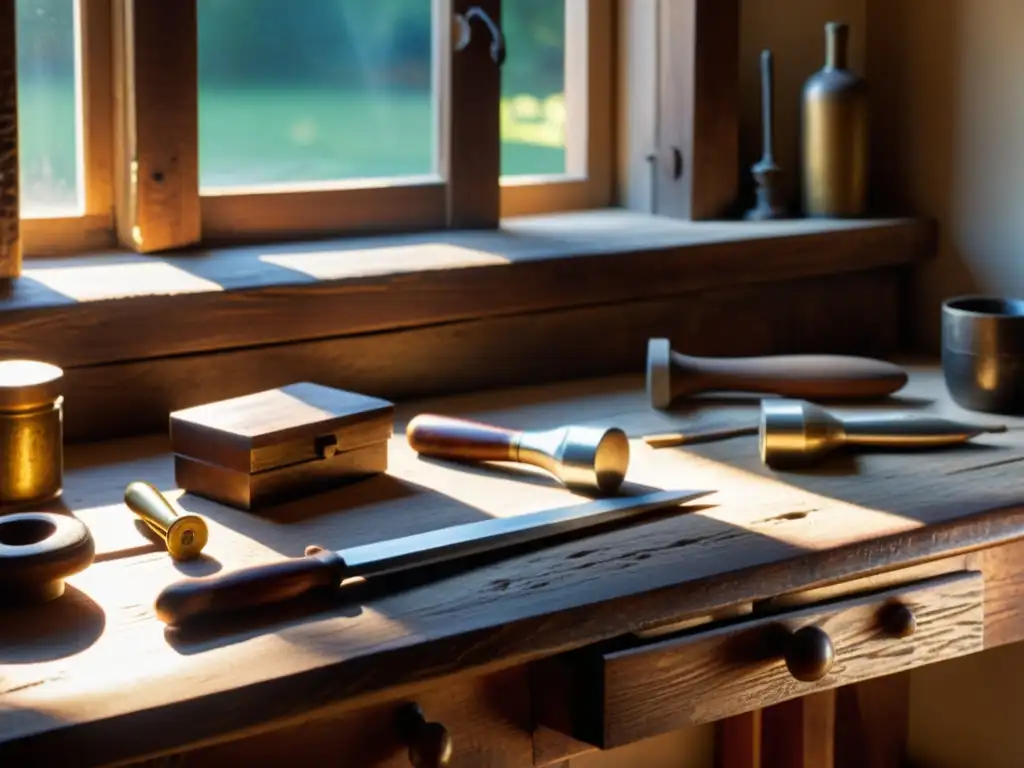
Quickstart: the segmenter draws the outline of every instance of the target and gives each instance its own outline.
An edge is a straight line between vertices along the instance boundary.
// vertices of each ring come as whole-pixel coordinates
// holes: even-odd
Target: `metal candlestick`
[[[770,49],[761,52],[760,64],[762,95],[763,154],[761,160],[750,169],[757,184],[756,194],[757,198],[756,206],[747,212],[745,219],[755,221],[782,219],[788,216],[785,206],[780,202],[779,187],[782,170],[774,161],[773,141],[774,130],[773,59]]]

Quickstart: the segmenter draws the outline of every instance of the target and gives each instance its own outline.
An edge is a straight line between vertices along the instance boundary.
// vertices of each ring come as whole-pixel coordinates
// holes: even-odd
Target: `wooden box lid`
[[[394,405],[386,400],[306,382],[301,382],[274,389],[181,410],[170,414],[170,438],[173,452],[214,465],[252,474],[327,457],[387,440],[392,436]]]

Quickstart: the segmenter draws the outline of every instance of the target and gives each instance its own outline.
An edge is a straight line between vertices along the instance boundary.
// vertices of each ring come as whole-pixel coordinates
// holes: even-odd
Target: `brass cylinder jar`
[[[833,22],[826,25],[826,65],[808,80],[803,90],[802,141],[802,163],[804,208],[807,216],[845,218],[866,214],[868,181],[868,149],[869,145],[867,88],[864,80],[847,68],[848,28],[846,24]]]
[[[0,513],[15,511],[53,499],[61,494],[63,471],[63,371],[56,366],[31,360],[0,360]]]

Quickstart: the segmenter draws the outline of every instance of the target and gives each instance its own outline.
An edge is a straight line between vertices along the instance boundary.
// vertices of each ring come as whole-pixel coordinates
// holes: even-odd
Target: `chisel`
[[[306,556],[239,570],[228,574],[180,581],[165,588],[156,600],[156,615],[165,623],[176,625],[204,616],[216,615],[290,599],[312,590],[339,586],[347,578],[376,576],[461,560],[470,557],[631,518],[653,510],[681,504],[712,493],[705,490],[669,490],[634,496],[609,498],[581,504],[505,518],[493,518],[337,551],[309,547]]]

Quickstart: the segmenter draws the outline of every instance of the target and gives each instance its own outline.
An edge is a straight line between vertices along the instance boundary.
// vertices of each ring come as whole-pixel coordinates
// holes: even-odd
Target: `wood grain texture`
[[[494,516],[524,513],[576,502],[579,498],[540,475],[468,470],[418,459],[400,435],[405,422],[418,411],[438,411],[519,429],[541,428],[567,419],[594,426],[616,424],[633,436],[713,419],[749,419],[757,404],[705,401],[671,414],[652,411],[646,402],[641,375],[409,403],[401,408],[389,455],[389,474],[256,516],[175,491],[167,440],[159,436],[68,449],[63,504],[91,527],[100,561],[71,579],[70,599],[41,615],[6,614],[0,646],[0,759],[60,763],[61,755],[80,754],[96,762],[131,759],[245,731],[290,724],[391,699],[420,684],[447,685],[454,676],[483,674],[780,594],[798,592],[1022,539],[1024,512],[1018,475],[1024,451],[1020,430],[980,438],[977,445],[931,454],[864,454],[803,473],[770,473],[743,439],[657,452],[634,440],[629,482],[642,486],[715,488],[705,508],[502,559],[397,590],[360,588],[342,592],[336,602],[295,605],[192,636],[164,634],[151,609],[158,590],[186,575],[208,574],[301,554],[305,546],[348,547]],[[183,511],[202,515],[211,531],[206,559],[178,565],[138,528],[121,501],[127,482],[140,479],[155,483]],[[934,367],[915,372],[904,394],[890,405],[962,418]]]
[[[979,568],[984,572],[986,580],[985,606],[986,616],[985,647],[995,647],[1024,639],[1024,613],[1021,608],[1024,592],[1024,542],[1014,542],[1003,546],[989,549],[980,554]]]
[[[528,698],[524,670],[520,669],[428,689],[412,691],[406,696],[339,717],[312,720],[299,725],[255,734],[247,738],[204,747],[168,758],[158,758],[132,764],[137,768],[157,768],[168,761],[182,768],[218,768],[229,765],[335,765],[356,768],[410,768],[407,751],[399,742],[394,720],[397,709],[409,701],[420,705],[427,720],[440,723],[449,731],[453,742],[451,768],[526,768],[531,765]]]
[[[115,133],[117,150],[115,176],[117,228],[121,244],[143,254],[189,246],[201,239],[198,170],[198,108],[197,25],[195,0],[170,3],[154,3],[143,0],[115,0],[114,16],[116,104]]]
[[[602,748],[622,745],[688,725],[712,721],[812,693],[978,651],[982,648],[984,626],[983,601],[984,584],[981,574],[973,572],[945,577],[908,587],[771,617],[755,618],[718,629],[697,631],[687,636],[605,655],[602,662],[603,699],[599,737]],[[792,633],[802,626],[818,626],[830,636],[836,652],[836,664],[822,681],[802,684],[791,676],[783,661],[780,628]],[[910,638],[893,639],[879,627],[879,610],[893,599],[911,605],[918,620],[916,633]]]
[[[0,0],[0,279],[17,277],[21,274],[22,246],[20,230],[18,131],[18,95],[16,68],[16,25],[15,0]]]
[[[676,344],[700,354],[836,351],[886,356],[894,351],[899,301],[896,276],[886,271],[703,292],[699,295],[454,323],[419,329],[190,356],[66,370],[65,434],[67,440],[97,439],[166,430],[169,412],[304,380],[394,400],[615,373],[643,370],[647,338],[668,334]],[[857,324],[846,321],[853,316],[863,318]]]
[[[766,709],[763,714],[763,740],[762,745],[764,764],[773,768],[833,768],[835,759],[836,695],[835,690],[827,690],[782,703]],[[862,766],[875,765],[863,762]]]
[[[440,323],[677,295],[682,293],[914,264],[929,254],[933,228],[928,222],[781,222],[762,225],[684,223],[620,210],[532,218],[504,224],[499,232],[468,232],[230,249],[177,256],[141,257],[136,255],[33,261],[24,277],[0,298],[0,355],[51,360],[64,368],[382,331]]]
[[[442,229],[446,223],[446,187],[438,178],[397,182],[380,186],[360,188],[340,183],[336,189],[299,189],[284,191],[261,191],[205,192],[201,198],[202,237],[205,245],[224,243],[257,242],[292,238],[305,239],[343,234],[369,234]]]
[[[900,389],[907,381],[906,373],[894,364],[872,359],[824,355],[798,356],[765,356],[741,358],[701,358],[673,352],[671,356],[671,393],[674,398],[693,395],[708,391],[758,392],[811,400],[854,398],[882,398]]]
[[[445,143],[442,155],[447,166],[448,192],[448,227],[460,229],[497,229],[500,215],[500,180],[501,157],[500,124],[501,67],[491,59],[492,38],[485,24],[477,18],[471,21],[472,36],[468,46],[460,52],[454,49],[447,32],[452,27],[449,18],[442,15],[438,28],[443,30],[441,52],[450,52],[447,64],[447,95],[450,105],[444,130]],[[442,6],[449,4],[453,13],[464,14],[472,8],[481,9],[496,25],[501,23],[501,0],[447,0]]]
[[[736,204],[739,186],[739,47],[740,27],[739,0],[672,0],[660,3],[659,34],[659,87],[657,186],[655,210],[659,214],[694,220],[724,218]],[[681,153],[681,174],[676,178],[674,154]]]
[[[500,427],[431,414],[418,414],[406,427],[406,437],[411,448],[418,453],[436,458],[475,461],[516,461],[518,433]]]

